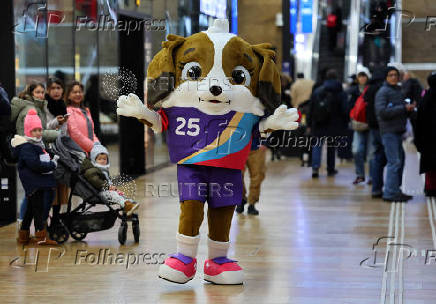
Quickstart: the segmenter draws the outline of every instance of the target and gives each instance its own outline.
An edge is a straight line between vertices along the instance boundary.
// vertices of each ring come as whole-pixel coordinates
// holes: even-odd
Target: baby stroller
[[[138,214],[132,214],[129,218],[118,204],[109,202],[99,196],[99,191],[92,186],[84,177],[79,174],[80,170],[81,162],[86,156],[86,155],[77,144],[68,137],[60,135],[51,146],[49,152],[54,154],[59,155],[58,165],[54,173],[56,181],[68,185],[71,189],[68,201],[67,210],[65,213],[53,214],[48,229],[51,238],[59,243],[63,243],[68,240],[69,236],[78,241],[84,240],[88,233],[100,231],[112,228],[117,218],[121,219],[121,224],[118,231],[118,239],[121,244],[125,244],[127,237],[128,221],[132,221],[132,229],[135,242],[139,242],[140,232]],[[81,204],[72,210],[72,195],[80,196],[84,200]],[[92,211],[91,208],[98,206],[106,206],[107,211]]]

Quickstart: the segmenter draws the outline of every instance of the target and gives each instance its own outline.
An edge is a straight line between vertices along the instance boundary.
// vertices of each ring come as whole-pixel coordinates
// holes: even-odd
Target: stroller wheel
[[[127,222],[125,221],[123,221],[120,226],[119,228],[118,235],[118,239],[120,244],[124,245],[126,241],[127,237]]]
[[[69,236],[69,233],[67,227],[61,222],[63,221],[57,221],[57,222],[49,227],[48,226],[48,230],[50,238],[60,244],[61,244],[68,240]]]
[[[140,234],[139,221],[137,218],[137,217],[132,219],[132,230],[135,242],[136,243],[140,242],[139,241]]]
[[[87,233],[81,233],[74,231],[72,231],[71,234],[71,236],[74,240],[79,241],[83,240],[87,235]]]

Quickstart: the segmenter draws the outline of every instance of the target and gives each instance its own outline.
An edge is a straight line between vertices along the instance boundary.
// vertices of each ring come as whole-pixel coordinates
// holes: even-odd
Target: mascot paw
[[[244,274],[242,268],[238,265],[236,261],[229,259],[225,257],[218,257],[210,260],[206,260],[204,266],[204,279],[209,282],[216,284],[223,285],[234,285],[243,284]]]
[[[131,93],[127,96],[123,95],[118,98],[117,105],[117,114],[119,115],[138,118],[138,119],[142,119],[143,114],[145,106],[144,105],[141,101],[137,95]]]
[[[196,271],[197,260],[194,258],[188,257],[182,254],[178,253],[173,255],[172,255],[165,260],[164,264],[161,265],[159,269],[159,277],[168,281],[176,283],[183,284],[193,279],[195,275]]]
[[[276,109],[273,115],[268,117],[266,121],[266,129],[277,130],[293,130],[297,129],[299,125],[296,121],[299,119],[299,115],[297,109],[293,108],[287,109],[286,105],[282,105]]]

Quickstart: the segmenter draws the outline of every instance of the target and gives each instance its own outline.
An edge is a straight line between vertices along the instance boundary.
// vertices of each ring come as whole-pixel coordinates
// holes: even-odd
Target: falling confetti
[[[136,189],[137,189],[135,180],[131,177],[127,175],[122,174],[117,176],[111,177],[112,184],[117,190],[118,191],[122,192],[122,196],[127,199],[130,199],[135,200],[136,193]],[[109,185],[105,186],[103,190],[109,190]]]
[[[117,100],[119,96],[124,95],[135,92],[137,88],[137,81],[136,77],[133,72],[126,68],[120,67],[118,73],[105,73],[102,78],[102,89],[104,97],[107,99],[115,101]]]

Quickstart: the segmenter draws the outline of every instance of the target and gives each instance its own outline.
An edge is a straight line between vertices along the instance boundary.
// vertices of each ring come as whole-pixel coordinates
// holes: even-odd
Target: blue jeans
[[[322,151],[323,142],[321,139],[318,144],[314,145],[312,149],[312,168],[315,169],[319,169],[321,165],[321,161]],[[331,144],[327,146],[327,172],[331,172],[335,170],[335,166],[336,148],[333,144]]]
[[[365,163],[366,161],[369,143],[369,139],[370,135],[369,131],[355,131],[353,139],[353,150],[355,165],[355,169],[357,177],[365,178]]]
[[[55,191],[51,189],[47,189],[45,190],[44,191],[44,211],[43,216],[44,214],[44,220],[48,220],[47,219],[49,215],[49,212],[51,208],[53,200],[54,200]],[[22,221],[24,217],[26,212],[28,203],[26,197],[24,197],[21,203],[20,209],[20,213],[19,217]]]
[[[385,154],[384,147],[382,142],[380,133],[378,129],[370,129],[371,139],[371,146],[370,151],[371,149],[370,166],[370,174],[372,181],[372,194],[378,194],[382,193],[383,185],[383,178],[384,168],[387,162]]]
[[[402,144],[402,135],[399,133],[386,133],[381,135],[382,140],[387,161],[387,170],[384,190],[383,197],[388,199],[392,199],[401,193],[400,187],[402,183],[402,176],[404,167],[405,155],[404,150]]]

